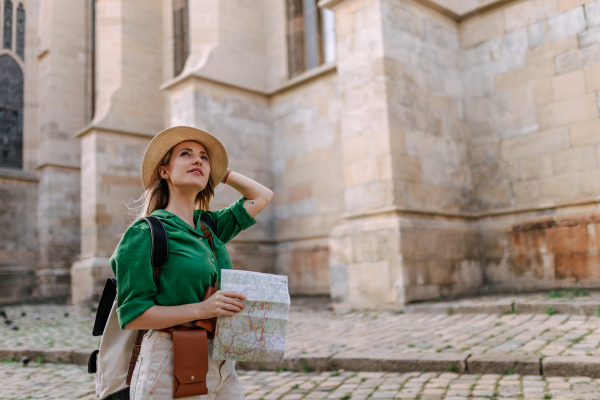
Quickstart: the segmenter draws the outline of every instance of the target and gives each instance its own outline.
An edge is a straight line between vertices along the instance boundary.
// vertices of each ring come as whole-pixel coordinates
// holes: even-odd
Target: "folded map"
[[[214,344],[213,358],[217,360],[227,359],[231,360],[257,362],[279,362],[283,360],[285,349],[287,322],[289,317],[290,301],[287,276],[274,275],[254,272],[234,270],[221,270],[221,290],[231,290],[244,294],[246,298],[244,310],[232,316],[218,316]]]

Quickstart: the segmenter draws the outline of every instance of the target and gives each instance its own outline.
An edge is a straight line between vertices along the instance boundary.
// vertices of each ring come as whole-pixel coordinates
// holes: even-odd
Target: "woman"
[[[204,302],[205,288],[220,280],[220,270],[233,268],[225,244],[241,231],[256,223],[255,217],[272,200],[273,192],[260,184],[227,168],[228,160],[226,150],[218,139],[206,132],[190,127],[172,127],[161,132],[153,138],[146,150],[142,164],[142,179],[145,189],[141,216],[158,216],[167,231],[169,252],[168,260],[160,272],[158,287],[154,284],[151,263],[151,232],[146,220],[138,220],[127,229],[111,259],[111,267],[118,281],[117,304],[119,323],[122,329],[149,330],[143,339],[140,352],[131,381],[130,400],[173,399],[173,362],[171,333],[156,331],[179,325],[192,326],[192,321],[223,315],[231,316],[244,309],[244,295],[231,291],[219,291]],[[234,368],[235,361],[212,360],[212,344],[209,340],[209,371],[207,377],[208,395],[186,398],[235,400],[245,398]],[[237,190],[242,197],[228,207],[215,211],[207,211],[219,181]],[[217,225],[213,233],[214,254],[201,229],[200,216],[204,213],[209,214]]]

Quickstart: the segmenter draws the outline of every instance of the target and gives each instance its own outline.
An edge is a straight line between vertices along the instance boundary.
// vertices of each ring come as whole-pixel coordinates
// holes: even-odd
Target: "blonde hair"
[[[169,191],[167,181],[160,176],[159,171],[160,166],[167,166],[170,162],[173,150],[175,146],[173,146],[165,155],[155,169],[152,182],[149,186],[143,193],[140,198],[134,201],[134,206],[128,206],[134,222],[141,218],[148,216],[157,209],[164,209],[168,205],[169,199]],[[213,174],[211,172],[206,187],[196,195],[194,205],[196,210],[209,211],[209,207],[210,203],[214,197],[214,192],[216,185]],[[208,156],[210,161],[210,153]]]

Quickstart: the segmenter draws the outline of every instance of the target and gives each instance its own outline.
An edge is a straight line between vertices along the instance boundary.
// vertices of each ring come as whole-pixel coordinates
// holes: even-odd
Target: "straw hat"
[[[142,163],[142,182],[146,190],[151,184],[155,175],[160,162],[171,148],[184,141],[192,140],[198,142],[204,146],[208,153],[211,172],[210,173],[216,183],[220,182],[227,171],[228,165],[228,156],[224,146],[216,137],[206,132],[196,128],[185,126],[175,126],[164,130],[158,133],[151,141],[146,149]]]

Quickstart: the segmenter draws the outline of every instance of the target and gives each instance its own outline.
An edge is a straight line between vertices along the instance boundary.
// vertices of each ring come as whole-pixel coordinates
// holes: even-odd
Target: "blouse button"
[[[202,237],[199,237],[200,242],[202,239]]]
[[[211,262],[215,263],[213,262],[215,261],[214,258],[213,259],[212,257]]]

